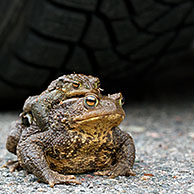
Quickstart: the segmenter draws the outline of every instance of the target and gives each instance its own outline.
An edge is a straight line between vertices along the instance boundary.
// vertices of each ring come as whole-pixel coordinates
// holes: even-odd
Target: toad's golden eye
[[[119,100],[119,102],[120,106],[124,105],[125,101],[124,97],[121,97]]]
[[[77,89],[82,85],[78,82],[75,82],[72,84],[75,89]]]
[[[85,98],[84,103],[87,108],[92,108],[96,107],[98,103],[98,99],[94,96],[88,96],[86,97]]]

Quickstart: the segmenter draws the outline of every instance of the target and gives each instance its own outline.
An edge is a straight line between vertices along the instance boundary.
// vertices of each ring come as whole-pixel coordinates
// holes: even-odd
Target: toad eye
[[[98,103],[98,99],[94,96],[87,96],[84,101],[85,106],[88,108],[92,108],[96,107]]]
[[[75,89],[77,89],[82,85],[78,82],[73,82],[72,84]]]
[[[123,106],[125,102],[125,99],[123,97],[119,99],[119,102],[120,106]]]

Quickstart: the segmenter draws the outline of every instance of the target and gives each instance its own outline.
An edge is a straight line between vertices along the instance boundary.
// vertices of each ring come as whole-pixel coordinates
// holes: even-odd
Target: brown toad
[[[34,96],[30,96],[26,101],[23,108],[23,112],[20,115],[22,119],[12,123],[11,129],[12,130],[7,141],[7,149],[11,152],[15,154],[16,152],[16,146],[19,140],[21,133],[22,128],[31,124],[34,119],[37,125],[42,131],[49,130],[48,113],[53,106],[53,105],[65,100],[66,99],[78,96],[83,96],[89,92],[100,94],[100,82],[99,78],[89,75],[89,76],[82,74],[70,74],[61,76],[57,79],[51,82],[47,89],[39,95]]]
[[[135,157],[135,149],[132,137],[127,133],[120,130],[118,126],[124,118],[125,114],[122,108],[121,102],[122,98],[121,93],[117,94],[100,97],[94,94],[88,94],[84,97],[68,99],[60,103],[53,106],[49,113],[50,128],[46,131],[41,131],[34,121],[29,127],[22,129],[22,134],[19,142],[17,146],[17,156],[20,164],[23,168],[32,173],[44,182],[49,183],[51,187],[60,183],[80,183],[71,175],[63,175],[66,174],[75,174],[96,171],[95,175],[106,175],[111,177],[115,177],[121,175],[127,176],[130,175],[134,175],[132,169]]]

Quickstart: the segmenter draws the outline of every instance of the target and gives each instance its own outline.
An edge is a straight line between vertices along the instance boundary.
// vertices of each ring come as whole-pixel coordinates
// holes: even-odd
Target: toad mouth
[[[111,114],[112,113],[100,116],[98,116],[92,117],[94,116],[89,117],[86,119],[81,118],[77,118],[73,119],[73,121],[80,124],[80,123],[89,122],[95,121],[100,120],[98,121],[106,119],[109,120],[115,120],[119,118],[121,118],[122,121],[124,119],[124,115],[118,114],[119,113]]]

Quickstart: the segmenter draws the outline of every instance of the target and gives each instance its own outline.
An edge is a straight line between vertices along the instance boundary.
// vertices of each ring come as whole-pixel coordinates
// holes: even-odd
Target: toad
[[[132,137],[128,133],[121,131],[118,126],[124,118],[125,114],[122,105],[122,97],[120,93],[101,97],[92,93],[93,94],[88,94],[84,97],[66,99],[66,100],[54,105],[48,114],[48,119],[50,123],[50,128],[43,132],[34,121],[30,126],[22,129],[22,133],[16,149],[18,160],[21,166],[29,172],[33,173],[37,178],[53,187],[55,184],[64,183],[72,183],[79,184],[79,183],[72,174],[91,172],[95,171],[95,175],[104,175],[114,177],[121,175],[125,176],[134,175],[132,169],[135,158],[135,148]]]
[[[21,133],[22,128],[31,124],[34,119],[37,126],[43,131],[49,129],[48,114],[49,110],[51,109],[53,105],[65,100],[69,98],[83,96],[88,92],[99,94],[102,89],[100,89],[100,82],[99,78],[89,75],[89,76],[82,74],[70,74],[68,75],[64,75],[55,80],[51,82],[47,89],[39,95],[34,96],[30,96],[26,101],[23,108],[23,112],[20,115],[21,119],[17,121],[12,123],[11,128],[11,132],[7,141],[7,149],[11,152],[15,154],[16,152],[16,146],[19,140]]]
[[[92,75],[87,76],[83,74],[71,74],[69,75],[64,75],[55,80],[51,82],[47,89],[44,91],[39,95],[34,96],[30,96],[26,101],[23,108],[23,113],[21,114],[23,122],[23,124],[29,125],[32,121],[33,117],[36,121],[37,125],[41,128],[46,130],[48,126],[48,115],[49,109],[51,109],[53,105],[65,99],[77,96],[83,96],[87,93],[89,92],[96,93],[100,93],[100,82],[98,78],[96,77],[90,76]]]

